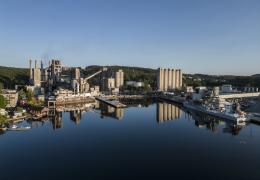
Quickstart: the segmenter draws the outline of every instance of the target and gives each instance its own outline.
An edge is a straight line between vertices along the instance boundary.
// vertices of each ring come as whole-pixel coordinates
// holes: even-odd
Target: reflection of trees
[[[4,135],[5,133],[5,131],[0,129],[0,135]]]

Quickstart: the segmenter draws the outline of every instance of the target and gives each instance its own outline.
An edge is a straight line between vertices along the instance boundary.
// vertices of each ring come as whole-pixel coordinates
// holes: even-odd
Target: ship
[[[225,107],[223,111],[220,111],[216,109],[215,108],[205,104],[197,104],[193,102],[184,102],[183,105],[183,107],[189,110],[190,110],[206,114],[219,118],[226,120],[237,122],[245,122],[250,120],[247,118],[245,113],[241,111],[239,105],[237,104],[234,105],[234,104],[233,103],[225,102]],[[235,108],[233,108],[235,106],[235,107],[236,110],[232,110]]]

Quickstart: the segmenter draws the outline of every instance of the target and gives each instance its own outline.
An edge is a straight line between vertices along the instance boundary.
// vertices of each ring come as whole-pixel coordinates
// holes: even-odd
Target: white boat
[[[9,128],[7,129],[10,131],[23,131],[31,129],[31,127],[29,126],[24,126],[18,127],[17,125],[13,125]]]
[[[250,120],[244,115],[246,114],[240,113],[242,114],[234,113],[231,110],[231,109],[230,105],[226,106],[226,110],[223,112],[222,112],[215,110],[209,109],[208,106],[204,105],[199,105],[192,103],[186,102],[182,105],[186,108],[195,111],[203,113],[219,118],[227,120],[229,120],[237,122],[244,122]]]

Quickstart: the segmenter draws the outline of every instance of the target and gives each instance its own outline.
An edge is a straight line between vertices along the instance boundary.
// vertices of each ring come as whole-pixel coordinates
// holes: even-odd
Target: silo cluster
[[[183,81],[182,83],[183,74],[181,69],[171,69],[159,68],[157,74],[157,87],[159,91],[167,91],[176,89],[180,89],[182,87]]]

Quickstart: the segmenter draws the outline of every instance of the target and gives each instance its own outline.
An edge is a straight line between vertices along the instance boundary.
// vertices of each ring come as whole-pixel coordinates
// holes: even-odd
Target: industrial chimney
[[[29,60],[29,64],[30,72],[30,81],[32,78],[32,60]]]

